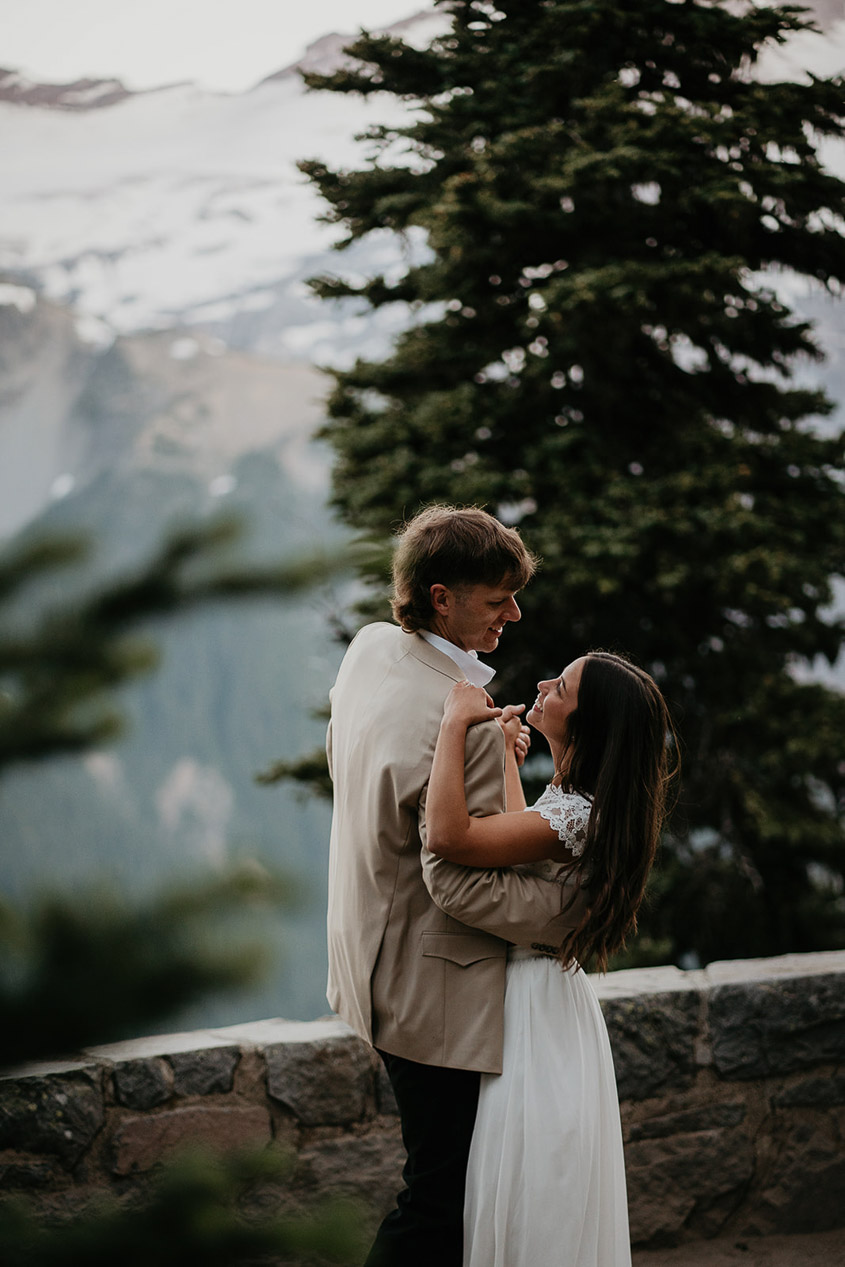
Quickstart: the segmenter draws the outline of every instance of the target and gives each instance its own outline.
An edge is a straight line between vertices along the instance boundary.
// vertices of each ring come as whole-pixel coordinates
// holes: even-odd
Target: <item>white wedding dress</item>
[[[556,958],[526,950],[510,950],[505,1000],[503,1074],[483,1076],[468,1166],[464,1219],[464,1267],[631,1267],[623,1149],[618,1102],[610,1044],[598,1001],[585,973],[577,966],[564,972]],[[544,815],[576,857],[583,851],[591,805],[588,799],[550,785],[531,809]],[[549,861],[531,867],[554,883],[561,865]]]

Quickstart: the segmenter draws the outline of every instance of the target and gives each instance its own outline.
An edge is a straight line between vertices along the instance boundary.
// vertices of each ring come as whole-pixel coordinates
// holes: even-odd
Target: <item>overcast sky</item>
[[[61,82],[83,77],[118,77],[134,90],[189,79],[208,87],[234,91],[250,87],[260,79],[298,60],[308,43],[330,32],[353,33],[362,26],[373,28],[388,25],[430,7],[428,0],[0,0],[0,65],[21,71],[38,81]]]

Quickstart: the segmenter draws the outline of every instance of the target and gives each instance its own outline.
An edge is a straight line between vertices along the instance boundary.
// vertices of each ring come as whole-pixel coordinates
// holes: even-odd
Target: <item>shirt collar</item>
[[[475,651],[466,651],[443,638],[426,630],[419,630],[420,636],[430,644],[448,656],[464,674],[467,680],[478,686],[486,686],[495,675],[495,670],[479,660]]]

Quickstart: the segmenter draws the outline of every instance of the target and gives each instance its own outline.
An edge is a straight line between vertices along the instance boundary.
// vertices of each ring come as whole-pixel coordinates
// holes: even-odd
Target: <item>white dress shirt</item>
[[[474,685],[485,687],[492,679],[496,671],[489,666],[479,660],[475,651],[466,651],[443,638],[426,630],[419,630],[420,635],[431,645],[448,656],[464,674],[467,680]]]

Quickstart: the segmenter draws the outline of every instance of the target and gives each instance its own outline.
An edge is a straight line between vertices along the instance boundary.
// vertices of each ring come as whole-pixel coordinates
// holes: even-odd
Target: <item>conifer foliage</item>
[[[47,893],[24,910],[0,894],[0,1073],[23,1060],[74,1058],[82,1046],[129,1037],[165,1020],[206,993],[238,987],[254,979],[264,963],[259,944],[233,944],[254,901],[291,904],[293,884],[248,863],[211,878],[198,878],[155,899],[129,903],[104,883],[81,895]],[[235,562],[224,551],[239,533],[235,522],[221,520],[174,531],[141,569],[111,579],[92,595],[63,592],[60,600],[25,620],[18,599],[84,554],[84,542],[61,539],[21,541],[0,554],[0,777],[13,765],[88,750],[117,734],[123,720],[113,698],[118,686],[154,666],[155,650],[138,632],[151,617],[174,617],[202,604],[247,596],[286,597],[343,566],[344,560],[314,556],[271,567]],[[84,1188],[53,1218],[13,1189],[21,1185],[9,1167],[0,1212],[0,1261],[7,1267],[107,1267],[119,1261],[126,1267],[177,1267],[196,1262],[208,1267],[238,1267],[256,1263],[349,1264],[361,1258],[360,1217],[342,1202],[293,1213],[278,1209],[279,1191],[288,1185],[293,1162],[274,1146],[245,1154],[184,1156],[155,1172],[142,1194],[100,1193],[101,1201],[87,1204]],[[0,1111],[0,1142],[13,1156],[21,1117],[37,1111],[25,1079],[7,1081]]]
[[[767,83],[756,71],[761,52],[812,26],[805,9],[683,0],[438,0],[452,26],[426,49],[362,33],[344,70],[305,78],[312,89],[393,96],[408,102],[407,124],[373,128],[361,169],[336,171],[312,160],[301,165],[328,203],[327,219],[345,227],[342,248],[385,230],[428,249],[411,251],[403,274],[323,276],[311,282],[317,296],[373,308],[409,304],[413,320],[385,360],[337,372],[324,432],[336,450],[333,502],[350,525],[379,539],[427,500],[485,504],[519,527],[545,566],[524,595],[524,624],[508,633],[497,656],[501,697],[528,698],[535,680],[591,646],[624,649],[655,674],[671,702],[684,746],[684,789],[643,924],[662,953],[706,959],[840,945],[845,931],[843,823],[845,699],[795,673],[796,661],[838,656],[843,622],[831,613],[833,579],[843,571],[842,429],[828,420],[834,403],[807,381],[819,352],[811,326],[790,310],[774,284],[784,270],[835,294],[845,276],[845,186],[819,161],[819,144],[844,132],[845,95],[841,78]]]

